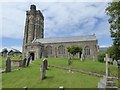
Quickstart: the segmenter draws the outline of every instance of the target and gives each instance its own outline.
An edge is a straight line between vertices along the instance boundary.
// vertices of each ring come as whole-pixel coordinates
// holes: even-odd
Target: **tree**
[[[105,50],[104,52],[99,52],[97,55],[98,61],[100,62],[104,62],[105,52],[106,54]]]
[[[109,47],[106,52],[107,53],[111,56],[109,57],[113,59],[113,60],[116,59],[115,55],[116,57],[115,53],[116,49],[115,51],[115,46],[114,45],[110,47]]]
[[[77,55],[75,54],[80,53],[81,55],[82,51],[82,48],[77,46],[72,46],[67,48],[69,53],[73,55],[74,58],[74,55]]]
[[[106,8],[106,12],[110,17],[109,21],[108,19],[110,26],[110,30],[111,36],[113,40],[113,45],[115,52],[114,50],[114,55],[115,59],[118,59],[116,60],[120,59],[120,1],[116,2],[112,2],[108,4],[110,5]]]

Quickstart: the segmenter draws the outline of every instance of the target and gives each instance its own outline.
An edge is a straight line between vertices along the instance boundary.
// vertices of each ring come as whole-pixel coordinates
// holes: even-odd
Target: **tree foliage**
[[[110,30],[111,36],[113,40],[114,55],[114,56],[117,60],[120,59],[120,1],[118,2],[112,2],[108,4],[110,5],[106,8],[106,12],[110,17],[109,21],[108,19],[110,26]]]
[[[104,62],[105,52],[106,54],[105,50],[104,52],[98,52],[97,57],[99,62]]]
[[[73,55],[74,58],[74,55],[77,55],[75,54],[80,53],[81,54],[82,52],[82,48],[77,46],[70,46],[72,47],[68,47],[67,49],[69,53]]]

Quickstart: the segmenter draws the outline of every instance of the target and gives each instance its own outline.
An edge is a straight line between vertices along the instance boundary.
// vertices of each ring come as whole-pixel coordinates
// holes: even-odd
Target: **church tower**
[[[26,11],[26,17],[25,28],[24,32],[23,47],[23,57],[26,57],[27,54],[25,53],[28,52],[28,47],[31,51],[30,46],[32,47],[35,45],[32,45],[32,42],[36,39],[43,38],[44,36],[44,17],[40,10],[36,10],[36,6],[35,5],[31,5],[30,8],[30,10],[28,11]]]

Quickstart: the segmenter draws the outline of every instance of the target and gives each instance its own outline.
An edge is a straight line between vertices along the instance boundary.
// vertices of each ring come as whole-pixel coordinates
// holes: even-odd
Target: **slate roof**
[[[84,36],[79,36],[65,37],[51,38],[50,38],[36,39],[35,42],[39,42],[43,44],[48,43],[55,43],[68,42],[75,42],[88,41],[96,41],[97,39],[95,35],[86,35]]]
[[[18,50],[13,48],[9,51],[9,53],[12,52],[17,52],[22,53]]]

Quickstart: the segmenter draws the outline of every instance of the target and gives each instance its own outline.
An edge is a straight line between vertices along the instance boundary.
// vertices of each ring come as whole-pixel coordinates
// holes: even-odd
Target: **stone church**
[[[90,35],[77,36],[67,37],[51,38],[44,38],[44,17],[40,10],[36,10],[36,6],[35,5],[31,5],[29,11],[26,11],[26,18],[24,34],[23,45],[23,49],[22,54],[23,52],[23,57],[27,57],[32,56],[32,60],[34,60],[40,58],[47,57],[45,58],[50,57],[58,58],[56,57],[62,58],[66,58],[70,55],[67,51],[67,47],[69,47],[73,45],[82,47],[83,48],[82,55],[85,58],[92,58],[96,57],[96,55],[98,51],[98,41],[95,35],[96,34]],[[80,57],[81,55],[76,55],[76,57]]]

